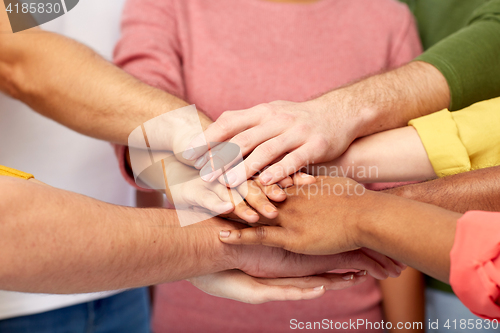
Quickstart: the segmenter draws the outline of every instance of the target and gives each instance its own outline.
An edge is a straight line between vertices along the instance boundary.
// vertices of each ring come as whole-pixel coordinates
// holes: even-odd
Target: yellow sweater
[[[456,174],[477,169],[500,165],[500,97],[480,102],[459,111],[452,112],[445,110],[412,120],[408,123],[417,130],[436,174],[440,177]]]
[[[0,176],[7,176],[24,179],[28,180],[29,179],[34,178],[34,176],[30,174],[0,165]]]

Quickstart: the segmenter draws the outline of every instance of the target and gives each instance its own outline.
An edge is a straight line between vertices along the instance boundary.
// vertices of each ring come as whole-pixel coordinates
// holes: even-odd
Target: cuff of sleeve
[[[458,221],[454,245],[450,254],[451,267],[450,276],[450,283],[454,291],[459,298],[472,312],[481,317],[489,319],[500,319],[500,313],[500,264],[500,241],[498,236],[500,232],[500,213],[473,211],[467,213]]]
[[[455,122],[449,111],[445,110],[412,120],[408,123],[416,129],[425,149],[436,174],[439,178],[468,171],[472,168],[468,153],[459,136],[459,133]]]
[[[34,178],[35,177],[31,174],[4,166],[0,166],[0,175],[2,176],[6,176],[10,177],[19,178],[27,180]]]
[[[154,190],[148,189],[146,189],[137,185],[132,174],[132,172],[126,163],[125,154],[126,150],[126,146],[114,144],[112,144],[115,152],[115,154],[118,160],[120,171],[126,182],[138,190],[145,192],[154,192]]]

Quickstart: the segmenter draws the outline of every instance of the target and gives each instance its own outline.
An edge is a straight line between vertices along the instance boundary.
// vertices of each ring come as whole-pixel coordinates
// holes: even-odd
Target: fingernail
[[[213,180],[214,176],[213,171],[210,165],[206,165],[200,172],[201,178],[205,181],[209,182]]]
[[[204,164],[205,156],[201,156],[203,157],[198,158],[194,165],[194,167],[198,169],[202,167]]]
[[[364,271],[360,271],[354,274],[357,276],[365,276],[367,273],[367,271],[363,270]]]
[[[354,278],[354,274],[350,274],[342,276],[342,279],[347,281],[355,279]]]
[[[245,212],[246,215],[250,215],[255,216],[253,215],[258,215],[256,212],[251,209],[247,209]]]
[[[313,288],[314,291],[319,291],[324,289],[324,286],[325,285]]]
[[[195,151],[193,147],[188,147],[183,153],[182,157],[186,159],[186,160],[190,160],[194,159],[195,153]]]
[[[259,178],[262,184],[267,184],[270,180],[271,182],[272,176],[269,172],[268,172],[264,172],[266,173],[261,174]]]
[[[402,271],[400,267],[398,266],[396,266],[395,269],[398,274],[401,274]]]
[[[237,177],[233,172],[232,172],[226,174],[227,180],[228,185],[234,185],[235,181],[236,183]]]
[[[299,176],[301,176],[301,178],[307,178],[314,177],[308,174],[303,173]]]
[[[274,212],[278,211],[277,210],[274,206],[267,204],[269,205],[265,205],[264,207],[265,211],[269,213]]]
[[[224,231],[220,231],[220,238],[228,238],[230,235],[230,231],[226,231],[222,230]]]

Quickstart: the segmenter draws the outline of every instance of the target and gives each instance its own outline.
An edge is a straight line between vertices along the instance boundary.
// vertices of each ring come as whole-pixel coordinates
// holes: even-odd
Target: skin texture
[[[448,282],[450,263],[449,254],[453,245],[456,222],[462,215],[438,207],[386,194],[366,190],[363,194],[357,195],[355,191],[357,183],[352,180],[343,178],[321,178],[317,184],[309,185],[309,189],[295,196],[290,197],[278,207],[282,211],[276,219],[266,222],[274,226],[243,229],[236,231],[224,231],[219,235],[223,242],[233,244],[260,244],[279,247],[298,253],[317,254],[338,253],[364,247],[372,249],[409,265],[444,282]],[[305,198],[314,195],[314,200],[309,201]],[[308,224],[303,223],[307,214]]]
[[[262,184],[271,185],[308,164],[321,163],[333,160],[341,155],[356,138],[390,129],[405,126],[409,120],[444,109],[450,104],[449,90],[446,80],[438,70],[429,64],[416,61],[389,72],[373,76],[358,82],[330,92],[316,99],[302,103],[280,101],[259,105],[247,110],[226,112],[201,135],[192,140],[183,156],[190,160],[195,160],[205,152],[194,152],[188,148],[198,146],[205,140],[212,142],[228,141],[239,145],[244,156],[250,153],[244,162],[248,178],[263,167],[272,164],[259,178]],[[233,184],[234,187],[246,179],[237,178]],[[284,155],[283,159],[273,164],[274,160]]]
[[[441,207],[455,212],[462,213],[473,210],[494,211],[500,211],[500,178],[500,166],[497,166],[489,168],[481,169],[438,179],[427,182],[409,185],[383,191],[386,193],[391,194]]]
[[[332,161],[309,166],[305,168],[306,172],[317,176],[348,177],[362,183],[385,182],[420,181],[437,178],[423,145],[415,129],[411,126],[399,128],[378,133],[355,140],[343,155]]]

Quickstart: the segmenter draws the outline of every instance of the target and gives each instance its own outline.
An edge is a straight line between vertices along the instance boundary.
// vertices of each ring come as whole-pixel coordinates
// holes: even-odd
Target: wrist
[[[369,98],[362,98],[363,94],[358,87],[361,83],[334,90],[311,101],[311,105],[320,111],[324,117],[332,124],[338,124],[339,121],[344,123],[351,142],[357,138],[374,133],[372,129],[375,122],[378,117],[378,108],[376,104],[371,102]]]
[[[365,247],[368,248],[372,245],[370,241],[375,235],[377,219],[384,216],[379,213],[380,208],[379,197],[377,199],[378,193],[366,190],[364,194],[365,198],[359,209],[354,212],[356,216],[352,220],[351,231],[351,241],[357,248],[361,248]]]

